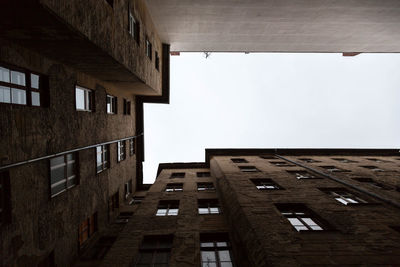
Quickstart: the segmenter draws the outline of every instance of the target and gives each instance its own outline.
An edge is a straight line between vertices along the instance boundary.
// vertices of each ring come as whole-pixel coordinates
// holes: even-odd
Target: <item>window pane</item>
[[[297,225],[295,226],[294,224],[295,229],[298,231],[308,230],[309,229],[305,226],[301,225]]]
[[[31,98],[32,106],[40,106],[40,93],[35,92],[31,92]]]
[[[67,183],[68,188],[73,186],[76,185],[77,185],[77,180],[76,176],[71,176],[73,177],[69,177]]]
[[[26,104],[26,91],[24,90],[13,88],[12,89],[12,103],[19,104]]]
[[[215,262],[216,260],[216,256],[214,251],[201,251],[201,255],[202,261],[203,263],[210,262]]]
[[[64,179],[65,179],[64,168],[65,167],[57,167],[59,168],[52,169],[51,172],[51,184],[54,184]]]
[[[233,267],[232,263],[230,262],[222,262],[220,266],[223,267]]]
[[[50,166],[52,167],[62,164],[64,164],[64,156],[61,156],[53,158],[50,160]]]
[[[178,215],[178,209],[170,209],[168,213],[168,215],[174,215],[172,216]]]
[[[25,86],[25,74],[21,72],[15,71],[11,71],[11,83],[20,85]]]
[[[139,264],[151,264],[152,262],[153,252],[140,252],[139,257],[138,265]]]
[[[84,110],[85,108],[85,94],[84,90],[77,88],[76,89],[76,109],[79,109]]]
[[[303,225],[300,220],[299,220],[296,218],[288,218],[288,220],[289,220],[291,224],[295,226],[296,225]]]
[[[217,264],[215,263],[204,263],[203,262],[202,267],[217,267]]]
[[[10,81],[10,73],[9,69],[1,67],[0,68],[0,81],[6,82],[9,83]]]
[[[199,214],[208,214],[209,213],[208,208],[199,208],[198,211],[199,209]]]
[[[51,187],[51,195],[57,194],[58,193],[64,190],[65,190],[66,186],[66,183],[62,183],[54,187]]]
[[[0,102],[6,103],[10,103],[11,101],[11,89],[8,87],[0,86]]]
[[[310,218],[302,218],[302,220],[308,225],[310,226],[319,225],[317,224]]]
[[[217,244],[217,247],[227,247],[228,246],[227,242],[217,242],[216,246]]]
[[[39,76],[35,74],[31,74],[31,87],[34,88],[39,89]]]
[[[67,177],[69,177],[75,174],[75,164],[73,163],[69,163],[67,166]]]
[[[202,242],[201,245],[201,247],[214,247],[214,243],[210,242]]]
[[[169,252],[157,252],[154,258],[154,263],[168,263],[169,259]]]
[[[213,214],[218,214],[219,212],[219,208],[215,207],[210,207],[210,213]]]
[[[167,209],[158,209],[156,215],[157,216],[165,216],[167,211]]]

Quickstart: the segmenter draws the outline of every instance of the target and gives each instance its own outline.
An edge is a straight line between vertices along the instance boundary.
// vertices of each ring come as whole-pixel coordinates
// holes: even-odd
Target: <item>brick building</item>
[[[177,1],[133,0],[3,0],[0,11],[0,266],[50,266],[147,265],[148,259],[172,266],[198,266],[205,257],[209,266],[243,266],[327,264],[396,264],[399,252],[398,183],[396,174],[398,158],[396,150],[339,151],[293,150],[279,152],[268,150],[207,150],[205,163],[181,164],[162,164],[154,186],[143,184],[142,165],[144,160],[143,103],[169,103],[169,64],[170,46],[175,51],[336,52],[399,52],[400,31],[397,25],[400,10],[399,1],[387,0],[384,5],[372,3],[361,9],[363,0],[341,1],[335,4],[299,2],[281,5],[274,1],[253,1],[250,5],[235,4],[224,1],[209,1],[200,7],[194,0],[184,4]],[[300,156],[320,160],[321,164],[300,160]],[[263,159],[259,156],[276,157],[275,152],[288,158]],[[318,177],[307,177],[306,170]],[[289,223],[296,222],[297,232]],[[292,160],[308,165],[296,165]],[[372,22],[364,21],[375,16]],[[310,21],[310,15],[318,19]]]

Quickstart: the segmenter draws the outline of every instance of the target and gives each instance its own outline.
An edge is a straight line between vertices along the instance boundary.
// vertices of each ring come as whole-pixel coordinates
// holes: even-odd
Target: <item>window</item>
[[[140,25],[138,21],[134,16],[130,10],[129,12],[129,26],[128,30],[130,35],[134,38],[134,39],[139,45],[140,35]]]
[[[165,189],[166,192],[182,192],[183,190],[183,183],[168,183]]]
[[[263,155],[265,156],[260,156],[260,158],[265,159],[277,159],[275,158],[277,157],[273,156]]]
[[[215,191],[215,188],[213,183],[209,182],[203,182],[201,183],[197,183],[197,190],[200,191]]]
[[[158,71],[159,69],[159,58],[158,53],[159,52],[155,51],[155,67]]]
[[[99,173],[109,168],[110,164],[109,159],[110,153],[109,155],[110,150],[109,149],[109,145],[102,145],[96,147],[96,172]]]
[[[379,163],[387,163],[391,161],[385,160],[374,158],[367,158],[368,160],[373,161]]]
[[[78,86],[76,86],[75,90],[76,110],[81,111],[93,111],[93,110],[94,104],[93,106],[94,93],[92,90]]]
[[[218,201],[217,199],[199,199],[198,202],[198,213],[202,215],[207,214],[220,214],[221,212]]]
[[[309,158],[300,158],[298,159],[307,163],[313,163],[320,162],[320,161]]]
[[[137,267],[145,267],[154,266],[165,267],[169,266],[169,264],[173,239],[173,235],[166,235],[162,236],[145,236],[141,244],[139,251],[138,259],[135,265]]]
[[[125,182],[124,189],[124,194],[126,200],[130,195],[131,193],[132,195],[132,180],[129,180],[126,184]]]
[[[197,172],[197,177],[210,177],[211,176],[210,172]]]
[[[296,166],[292,164],[287,162],[281,161],[277,161],[273,162],[269,162],[272,164],[279,167],[287,167]]]
[[[227,234],[218,234],[215,233],[211,234],[200,234],[201,265],[203,267],[234,267],[233,262],[232,258],[233,258],[231,250],[231,246]]]
[[[374,180],[370,178],[352,178],[355,180],[362,183],[366,183],[374,187],[381,189],[390,189],[390,187],[382,183],[377,182]]]
[[[178,215],[179,207],[179,200],[172,200],[166,201],[160,200],[159,203],[156,214],[156,216],[176,216]]]
[[[298,171],[294,170],[292,171],[286,171],[289,173],[296,176],[297,179],[319,179],[321,178],[317,177],[314,175],[306,171]]]
[[[117,161],[120,162],[124,160],[125,160],[126,156],[126,141],[124,140],[122,141],[118,141],[117,146]]]
[[[114,0],[106,0],[106,1],[113,9]]]
[[[245,159],[241,158],[232,158],[231,161],[235,163],[247,163],[249,162]]]
[[[243,172],[259,172],[259,171],[256,167],[252,166],[239,166],[240,171]]]
[[[114,211],[119,209],[119,191],[116,192],[116,193],[111,196],[109,203],[109,210],[113,212],[114,212]]]
[[[184,172],[181,172],[177,173],[172,173],[170,177],[171,178],[184,178],[185,177],[185,173]]]
[[[129,201],[129,205],[135,204],[136,205],[141,203],[144,199],[144,197],[142,196],[134,196],[130,202]]]
[[[79,226],[78,234],[78,238],[80,247],[82,247],[88,239],[92,237],[97,231],[97,212],[91,216],[83,221]]]
[[[9,172],[7,171],[3,171],[1,172],[0,173],[0,226],[11,221],[11,211],[10,192],[10,185]]]
[[[258,190],[275,190],[284,189],[281,187],[271,179],[250,179],[255,185]]]
[[[78,184],[77,165],[77,154],[73,153],[70,153],[50,159],[50,166],[51,196],[53,197],[67,190],[68,189],[73,187]]]
[[[43,106],[43,96],[45,92],[45,88],[47,84],[47,77],[39,74],[28,71],[15,68],[9,68],[4,66],[0,66],[0,103],[5,103],[25,105],[32,106]]]
[[[152,59],[152,45],[147,36],[146,37],[146,54],[151,61]]]
[[[123,99],[124,104],[123,107],[123,114],[126,115],[130,115],[131,113],[131,102],[126,100],[127,99]]]
[[[343,158],[331,158],[334,160],[338,161],[342,163],[356,163],[356,161],[351,160]]]
[[[107,95],[106,104],[107,102],[107,113],[110,114],[117,114],[117,97],[111,96],[112,95]]]
[[[348,170],[346,170],[338,168],[334,166],[319,166],[322,168],[330,172],[351,172]]]
[[[383,172],[385,171],[375,166],[371,166],[369,165],[367,166],[361,166],[361,167],[372,170],[373,171],[379,172]]]
[[[276,204],[277,208],[281,213],[290,223],[297,231],[315,231],[328,230],[326,224],[322,224],[321,220],[317,218],[315,214],[304,205],[302,204]]]
[[[320,188],[320,190],[331,196],[336,200],[344,205],[355,204],[367,203],[368,202],[354,195],[345,189],[343,188]]]
[[[134,138],[130,138],[132,139],[129,139],[129,144],[130,156],[133,156],[135,153],[135,142]]]

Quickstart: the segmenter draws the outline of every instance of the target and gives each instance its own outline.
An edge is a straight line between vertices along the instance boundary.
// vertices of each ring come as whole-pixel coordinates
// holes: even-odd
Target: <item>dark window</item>
[[[160,200],[157,209],[156,216],[176,216],[178,215],[179,207],[179,200],[167,200],[169,201]]]
[[[9,172],[7,171],[3,171],[1,172],[0,173],[0,226],[11,221],[11,211],[10,192],[10,181]]]
[[[183,190],[183,183],[168,183],[165,189],[166,192],[182,192]]]
[[[258,190],[275,190],[284,189],[281,187],[271,179],[250,179],[255,185]]]
[[[70,153],[50,159],[50,175],[51,195],[52,197],[57,195],[78,184],[77,165],[77,154],[73,153]]]
[[[333,166],[319,166],[322,168],[330,172],[351,172],[348,170],[340,169],[340,168]]]
[[[79,226],[78,238],[80,247],[82,247],[88,239],[94,235],[97,231],[97,212],[91,216],[83,221]]]
[[[171,178],[184,178],[185,177],[185,173],[184,172],[181,172],[177,173],[172,173],[170,177]]]
[[[231,158],[231,161],[235,163],[247,163],[249,162],[245,159],[241,158]]]
[[[109,207],[110,209],[109,210],[113,212],[118,209],[119,209],[119,191],[116,192],[116,193],[111,196],[109,203],[110,207]]]
[[[203,182],[201,183],[197,183],[197,190],[200,191],[215,191],[215,188],[213,183],[209,182]]]
[[[233,263],[233,257],[230,242],[227,234],[211,233],[213,234],[200,234],[201,263],[203,267],[207,267],[211,266],[216,267],[230,267],[234,266]]]
[[[110,114],[116,114],[117,112],[117,97],[109,95],[107,95],[107,100],[106,98],[107,106],[107,113]]]
[[[155,67],[158,71],[159,69],[159,58],[158,53],[159,52],[155,51]]]
[[[140,36],[140,24],[139,22],[132,13],[133,12],[129,11],[129,25],[128,29],[129,33],[138,44],[139,44]]]
[[[327,230],[328,228],[325,223],[324,225],[318,217],[310,210],[306,206],[302,204],[275,204],[278,209],[281,213],[290,223],[297,231],[316,231]]]
[[[173,239],[173,235],[166,235],[162,236],[145,236],[141,244],[139,251],[138,259],[135,266],[140,267],[147,267],[154,266],[165,267],[169,266],[169,264]]]
[[[54,251],[52,251],[40,261],[37,265],[37,267],[54,267],[56,266],[55,262]]]
[[[146,37],[146,54],[151,61],[152,59],[152,45],[147,36]]]
[[[259,172],[259,171],[256,167],[252,166],[238,166],[241,172]]]
[[[124,189],[124,193],[125,193],[124,195],[126,200],[130,195],[131,193],[132,195],[132,180],[129,180],[126,184],[125,182]]]
[[[265,156],[260,156],[260,158],[265,159],[276,159],[276,157],[275,156],[263,155]]]
[[[400,226],[391,226],[389,227],[396,231],[400,233]]]
[[[123,101],[124,103],[123,108],[124,108],[123,110],[123,114],[126,115],[130,115],[131,113],[131,102],[126,100],[125,98]]]
[[[106,0],[106,1],[113,9],[114,0]]]
[[[88,89],[80,86],[76,86],[75,91],[75,96],[76,110],[81,111],[94,111],[94,94],[93,90]]]
[[[96,172],[99,173],[109,168],[110,164],[110,163],[109,159],[110,155],[109,145],[102,145],[96,147]]]
[[[129,146],[130,152],[130,156],[133,156],[135,153],[135,142],[134,138],[130,138],[132,139],[129,139]]]
[[[368,160],[373,161],[379,163],[387,163],[391,161],[385,160],[384,160],[376,158],[367,158]]]
[[[126,141],[124,140],[122,141],[118,141],[117,144],[117,161],[120,162],[126,159]]]
[[[202,215],[207,214],[220,214],[221,212],[221,210],[217,199],[199,199],[198,202],[198,213]]]
[[[385,171],[375,166],[372,166],[368,165],[366,166],[361,166],[361,167],[372,170],[372,171],[381,172]]]
[[[35,73],[25,70],[0,66],[0,103],[5,103],[25,105],[32,106],[44,106],[44,98],[47,93],[48,76],[46,76]]]
[[[281,167],[287,167],[296,166],[292,164],[284,161],[270,161],[270,163],[276,166]]]
[[[211,176],[210,172],[197,172],[197,177],[210,177]]]
[[[288,170],[287,172],[293,175],[298,179],[320,179],[320,177],[318,177],[306,171],[299,171],[295,170],[291,171],[290,169],[290,171]]]
[[[342,163],[356,163],[357,161],[347,159],[343,158],[331,158],[334,160],[338,161]]]
[[[352,178],[355,180],[359,182],[366,183],[374,187],[381,189],[391,189],[390,187],[382,183],[376,181],[370,178]]]
[[[337,201],[343,204],[343,205],[356,204],[361,204],[366,203],[368,202],[364,200],[357,196],[356,196],[347,190],[343,188],[320,188],[320,190],[334,198]]]
[[[313,163],[320,162],[320,161],[312,159],[313,158],[299,158],[299,160],[309,163]]]

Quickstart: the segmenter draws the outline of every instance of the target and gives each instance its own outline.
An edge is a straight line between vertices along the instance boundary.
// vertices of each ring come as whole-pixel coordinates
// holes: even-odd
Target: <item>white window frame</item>
[[[50,189],[64,183],[65,185],[64,189],[58,192],[54,193],[50,192],[51,193],[51,197],[54,197],[58,195],[79,184],[78,178],[77,175],[78,172],[77,167],[77,160],[76,162],[77,155],[74,153],[68,153],[70,154],[65,154],[61,156],[55,157],[51,159],[50,160]],[[52,178],[51,176],[53,171],[60,168],[63,168],[64,173],[63,177],[64,178],[59,181],[58,182],[52,183]],[[70,164],[74,164],[74,173],[68,177],[67,173],[68,165],[72,165]],[[52,165],[52,160],[56,159],[57,158],[63,158],[63,163],[56,165]],[[69,186],[69,181],[73,180],[74,179],[77,181]],[[72,159],[68,160],[68,156],[69,156],[72,155]]]
[[[106,104],[107,114],[117,114],[117,97],[110,95],[107,94],[106,100]],[[110,106],[110,110],[109,108]]]
[[[126,159],[126,141],[124,140],[122,141],[118,141],[117,144],[117,158],[118,162],[120,162]]]
[[[92,112],[93,110],[93,94],[94,94],[93,90],[76,85],[75,88],[75,106],[77,111],[81,111]],[[77,92],[78,90],[82,90],[84,93],[84,108],[82,109],[77,107]]]
[[[100,173],[109,168],[109,145],[102,145],[96,147],[96,173]],[[98,155],[100,154],[101,156],[101,160],[99,163],[98,159]],[[101,168],[99,171],[98,167],[101,166]],[[100,151],[98,150],[100,147]]]

